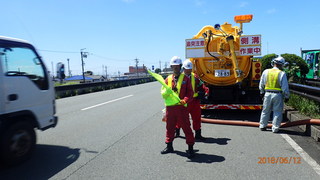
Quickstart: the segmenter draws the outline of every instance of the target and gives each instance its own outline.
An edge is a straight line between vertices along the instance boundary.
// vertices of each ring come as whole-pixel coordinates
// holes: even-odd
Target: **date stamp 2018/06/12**
[[[301,164],[301,157],[258,157],[258,164]]]

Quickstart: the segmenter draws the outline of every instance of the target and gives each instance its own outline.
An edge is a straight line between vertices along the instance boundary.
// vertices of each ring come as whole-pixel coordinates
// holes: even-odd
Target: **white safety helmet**
[[[170,61],[170,65],[182,65],[182,61],[180,57],[177,56],[173,56]]]
[[[285,59],[279,55],[279,56],[275,58],[271,61],[272,67],[275,63],[276,64],[282,65],[282,66],[286,64]]]
[[[192,69],[193,66],[191,61],[188,59],[186,59],[183,63],[183,68],[186,69]]]

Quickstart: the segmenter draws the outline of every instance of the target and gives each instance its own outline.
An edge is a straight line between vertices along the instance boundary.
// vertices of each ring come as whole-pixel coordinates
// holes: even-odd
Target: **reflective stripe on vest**
[[[193,97],[198,97],[198,94],[196,90],[195,83],[195,77],[194,73],[191,73],[191,81],[193,92],[194,92]]]
[[[279,82],[279,75],[281,71],[282,70],[276,69],[269,69],[268,72],[266,81],[265,90],[272,90],[281,91],[281,88]]]
[[[182,83],[184,76],[184,74],[180,74],[180,75],[177,82],[176,86],[177,90],[177,93],[179,96],[180,92],[180,91]],[[168,86],[172,88],[172,85],[173,75],[169,75],[171,76],[168,76]]]

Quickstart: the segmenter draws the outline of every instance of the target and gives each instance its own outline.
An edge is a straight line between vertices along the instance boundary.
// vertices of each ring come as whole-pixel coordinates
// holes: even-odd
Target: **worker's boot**
[[[195,155],[194,148],[193,150],[193,145],[188,145],[187,156],[189,159],[193,158]]]
[[[180,128],[176,128],[175,131],[175,136],[176,138],[180,136]]]
[[[201,129],[197,130],[195,132],[195,139],[198,140],[204,141],[207,139],[201,135]]]
[[[167,146],[163,151],[162,149],[161,154],[165,154],[174,152],[173,145],[172,147],[172,142],[166,143],[167,145]]]

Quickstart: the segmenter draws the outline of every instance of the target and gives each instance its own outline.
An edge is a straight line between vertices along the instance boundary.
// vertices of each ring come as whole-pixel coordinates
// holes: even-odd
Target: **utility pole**
[[[69,58],[67,59],[68,63],[68,71],[69,77],[71,77],[71,73],[70,69]]]
[[[139,59],[135,58],[137,59],[134,59],[136,63],[136,70],[137,76],[139,76],[138,71],[138,67]]]
[[[165,68],[167,71],[167,62],[165,62]]]
[[[82,69],[83,81],[83,83],[85,83],[84,68],[84,63],[83,58],[87,58],[87,53],[89,52],[83,52],[84,49],[87,49],[85,48],[81,49],[80,51],[81,55]]]
[[[52,69],[52,76],[54,80],[54,72],[53,61],[51,61]]]
[[[159,61],[160,67],[160,75],[162,71],[161,68],[161,60]]]

